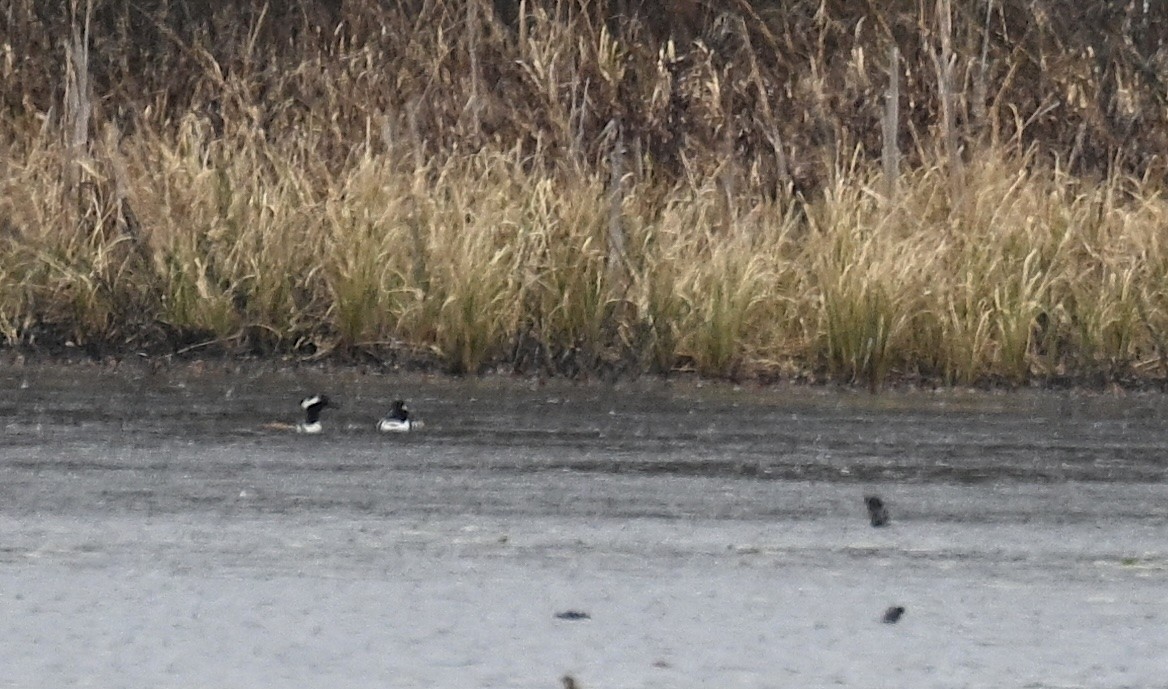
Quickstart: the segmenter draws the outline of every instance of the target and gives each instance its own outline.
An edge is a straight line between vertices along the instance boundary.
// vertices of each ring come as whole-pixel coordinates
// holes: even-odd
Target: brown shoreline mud
[[[451,380],[530,380],[534,386],[546,383],[621,385],[640,382],[768,388],[797,387],[827,388],[874,394],[882,392],[921,390],[972,390],[1002,393],[1022,391],[1078,391],[1090,394],[1120,394],[1140,392],[1168,392],[1168,379],[1154,377],[1091,375],[1034,378],[1020,383],[999,378],[986,378],[970,384],[953,384],[936,377],[891,374],[876,387],[867,382],[834,378],[828,372],[797,371],[781,374],[762,371],[730,377],[707,377],[692,369],[677,369],[666,372],[635,371],[628,368],[596,368],[569,373],[527,368],[506,361],[484,366],[476,373],[453,372],[437,357],[419,357],[400,352],[388,354],[368,351],[334,352],[322,355],[296,355],[291,353],[259,355],[228,351],[169,353],[149,353],[141,351],[99,351],[64,345],[52,348],[0,348],[0,370],[56,368],[121,372],[134,376],[146,375],[199,376],[210,371],[251,374],[304,372],[320,374],[335,373],[363,375],[418,376]]]

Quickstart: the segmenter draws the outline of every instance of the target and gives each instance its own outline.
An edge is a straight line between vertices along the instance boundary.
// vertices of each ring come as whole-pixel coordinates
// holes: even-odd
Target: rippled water
[[[1164,449],[1168,398],[1151,394],[896,392],[875,395],[800,387],[742,388],[656,381],[609,386],[502,379],[469,380],[213,366],[170,372],[31,365],[1,369],[3,434],[0,448],[0,686],[555,687],[568,672],[584,687],[985,686],[1163,686],[1168,625],[1168,495]],[[326,391],[343,406],[325,413],[326,433],[313,438],[266,428],[269,421],[295,423],[301,395]],[[399,395],[427,422],[423,433],[385,437],[372,424]],[[894,522],[885,530],[868,527],[862,497],[872,491],[886,497]],[[895,603],[908,609],[899,625],[880,624],[883,608]],[[563,621],[554,615],[568,609],[589,612],[589,620]]]

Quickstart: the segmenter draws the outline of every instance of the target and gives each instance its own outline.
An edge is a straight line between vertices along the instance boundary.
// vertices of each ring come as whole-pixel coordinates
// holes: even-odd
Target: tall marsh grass
[[[341,351],[433,364],[461,373],[504,368],[564,374],[692,370],[706,376],[829,379],[876,387],[891,379],[927,379],[956,384],[1060,378],[1122,380],[1168,377],[1168,207],[1152,165],[1141,175],[1117,161],[1101,173],[1083,172],[1084,146],[1065,158],[1025,137],[1047,123],[1039,114],[990,128],[1012,135],[961,139],[976,155],[959,156],[949,116],[908,131],[917,143],[903,161],[889,142],[898,127],[886,119],[880,146],[832,110],[843,96],[873,92],[889,65],[868,65],[860,45],[839,57],[821,52],[809,72],[769,72],[765,58],[779,47],[771,15],[718,16],[689,44],[655,36],[647,23],[616,27],[574,5],[519,7],[516,34],[482,6],[474,13],[435,2],[424,16],[385,15],[381,32],[354,39],[369,14],[351,16],[335,43],[293,59],[259,38],[272,28],[261,15],[232,55],[170,30],[195,99],[178,105],[179,91],[148,95],[128,119],[100,98],[80,147],[69,119],[29,104],[43,95],[9,60],[0,67],[29,97],[0,116],[0,338],[11,347],[70,343],[99,350],[280,352],[313,357]],[[791,106],[772,95],[776,83],[807,105],[813,137],[787,129]],[[951,93],[945,107],[1001,116],[1009,80],[1003,77],[990,114]],[[866,121],[878,130],[883,101],[875,98]],[[116,34],[81,39],[107,48]],[[932,65],[915,76],[951,73]]]

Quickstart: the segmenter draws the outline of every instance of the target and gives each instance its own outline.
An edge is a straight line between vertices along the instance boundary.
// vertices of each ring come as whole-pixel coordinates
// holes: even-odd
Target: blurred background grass
[[[0,23],[0,335],[9,346],[53,349],[69,343],[91,352],[209,352],[355,356],[462,372],[502,369],[560,375],[696,371],[709,377],[830,379],[878,387],[891,378],[965,384],[1041,380],[1132,382],[1164,379],[1168,305],[1163,153],[1168,150],[1168,10],[1157,3],[1080,3],[1069,0],[702,2],[323,1],[218,3],[172,0],[9,1]]]

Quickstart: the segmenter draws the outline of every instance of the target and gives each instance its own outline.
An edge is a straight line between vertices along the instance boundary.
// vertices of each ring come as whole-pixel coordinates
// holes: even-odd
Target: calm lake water
[[[0,687],[555,687],[570,673],[582,687],[1163,687],[1168,673],[1168,456],[1168,396],[1051,392],[859,392],[780,386],[766,388],[649,381],[611,386],[496,378],[472,380],[211,365],[157,373],[78,366],[0,367],[0,414]],[[270,422],[296,423],[300,396],[323,391],[343,405],[324,414],[325,434],[306,437],[265,427]],[[427,426],[410,435],[380,436],[372,426],[395,397],[405,397]],[[862,497],[878,492],[891,507],[892,525],[869,527]],[[908,611],[895,626],[879,622],[885,608],[896,603]],[[571,609],[589,617],[569,622],[554,616]]]

